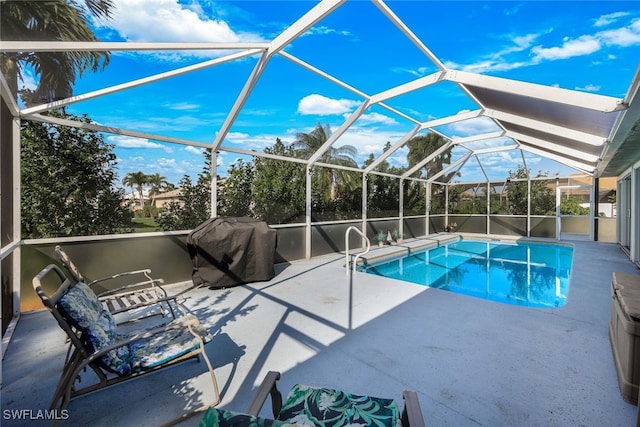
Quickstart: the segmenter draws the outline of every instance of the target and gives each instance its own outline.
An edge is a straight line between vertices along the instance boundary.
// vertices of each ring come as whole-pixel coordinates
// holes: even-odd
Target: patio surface
[[[639,273],[618,245],[576,241],[572,276],[567,305],[554,309],[535,309],[512,306],[356,272],[351,283],[344,269],[344,255],[333,255],[277,266],[276,276],[272,281],[218,290],[202,288],[188,291],[186,305],[216,336],[206,349],[216,372],[222,396],[221,408],[244,411],[267,370],[281,370],[280,390],[285,391],[296,382],[348,390],[355,393],[395,398],[400,402],[402,389],[417,390],[427,426],[635,426],[637,407],[624,401],[619,390],[608,334],[608,324],[611,314],[611,272]],[[80,426],[157,426],[213,399],[205,364],[191,361],[73,400],[68,407],[69,419],[61,425]],[[51,425],[50,421],[24,421],[7,419],[8,410],[47,410],[66,351],[61,330],[47,311],[22,314],[2,364],[2,426]],[[198,417],[182,422],[182,426],[198,425]],[[175,292],[189,283],[172,285]]]

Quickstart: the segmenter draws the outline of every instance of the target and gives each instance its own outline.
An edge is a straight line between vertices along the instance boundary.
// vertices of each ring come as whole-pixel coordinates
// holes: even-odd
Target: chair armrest
[[[99,293],[97,296],[101,298],[105,297],[116,296],[119,294],[124,294],[144,290],[153,290],[160,293],[163,297],[167,297],[168,295],[165,289],[160,286],[165,281],[162,279],[153,279],[150,280],[133,283]],[[93,286],[98,281],[94,281],[89,284],[89,286]],[[109,277],[105,279],[98,279],[102,281],[110,279]]]
[[[273,417],[276,419],[282,407],[282,396],[276,385],[276,381],[280,379],[280,373],[275,371],[269,371],[265,377],[256,394],[252,400],[246,412],[248,414],[257,417],[266,400],[267,396],[271,394]]]
[[[405,427],[424,427],[425,423],[417,395],[415,391],[406,390],[403,392],[404,408],[401,416],[402,420],[402,425]]]
[[[112,292],[138,286],[147,285],[159,288],[166,296],[166,292],[160,285],[164,283],[164,279],[154,279],[150,276],[151,270],[149,269],[144,269],[142,270],[137,270],[125,272],[120,273],[96,279],[88,283],[88,286],[92,287],[93,285],[110,280],[113,280],[121,277],[128,276],[137,275],[141,274],[145,276],[146,280],[139,282],[127,285],[107,292]]]

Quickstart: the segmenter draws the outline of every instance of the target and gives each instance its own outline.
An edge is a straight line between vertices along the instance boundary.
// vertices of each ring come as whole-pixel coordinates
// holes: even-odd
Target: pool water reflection
[[[566,302],[572,265],[573,247],[568,245],[531,242],[512,242],[476,241],[465,239],[427,250],[411,254],[405,257],[363,266],[358,270],[369,273],[504,303],[525,306],[546,308],[563,306]]]

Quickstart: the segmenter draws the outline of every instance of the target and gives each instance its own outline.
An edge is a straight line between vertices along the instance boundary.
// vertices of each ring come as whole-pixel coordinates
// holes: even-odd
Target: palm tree
[[[160,175],[159,173],[154,173],[156,174],[146,175],[146,183],[150,185],[149,194],[152,198],[152,205],[155,205],[155,196],[163,191],[167,189],[169,183],[166,179],[166,177]]]
[[[342,189],[351,190],[356,184],[357,179],[353,173],[340,169],[324,168],[324,172],[317,175],[319,179],[319,186],[322,192],[322,196],[325,201],[334,201]],[[309,159],[327,140],[331,134],[330,126],[327,124],[323,127],[319,122],[315,129],[309,133],[297,133],[293,146],[296,157]],[[357,150],[354,146],[348,145],[344,145],[339,147],[331,147],[320,157],[319,161],[323,163],[329,163],[344,166],[357,167],[357,162],[353,159],[357,154]]]
[[[436,133],[431,132],[425,135],[420,135],[413,138],[406,143],[410,150],[406,157],[409,163],[409,169],[419,163],[438,149],[445,145],[448,141],[443,137]],[[442,170],[445,164],[450,164],[451,160],[451,148],[450,148],[426,163],[421,170],[425,172],[427,178]]]
[[[143,191],[143,185],[148,184],[148,176],[141,171],[128,173],[122,180],[123,185],[129,185],[132,190],[132,196],[134,195],[133,191],[134,187],[136,188],[140,197],[140,206],[142,207],[144,206]],[[134,207],[135,205],[135,195],[134,197]]]
[[[89,24],[91,15],[97,19],[110,19],[114,0],[52,0],[50,1],[16,1],[2,2],[2,12],[0,16],[0,40],[73,41],[98,41]],[[31,66],[39,78],[38,86],[34,92],[24,91],[23,99],[27,105],[51,101],[68,97],[73,94],[72,87],[76,77],[89,70],[94,72],[104,68],[109,62],[109,52],[5,52],[0,54],[0,69],[8,80],[8,84],[14,96],[18,94],[18,80],[24,67]]]

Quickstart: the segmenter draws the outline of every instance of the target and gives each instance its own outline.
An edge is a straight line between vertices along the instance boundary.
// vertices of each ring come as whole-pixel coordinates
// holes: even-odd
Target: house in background
[[[153,202],[155,207],[159,209],[166,207],[169,203],[173,202],[177,202],[181,203],[182,199],[182,190],[180,189],[173,190],[158,194],[153,197]]]

